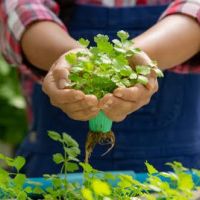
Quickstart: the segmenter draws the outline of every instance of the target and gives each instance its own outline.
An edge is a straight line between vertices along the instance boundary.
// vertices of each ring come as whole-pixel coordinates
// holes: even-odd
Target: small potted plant
[[[138,83],[145,85],[149,82],[147,77],[153,70],[159,78],[163,76],[162,71],[158,69],[155,63],[152,63],[148,65],[138,65],[133,68],[130,65],[128,59],[134,55],[140,53],[140,49],[134,47],[133,41],[129,39],[129,34],[122,30],[116,33],[118,38],[110,41],[108,36],[99,34],[93,38],[96,45],[88,48],[90,42],[82,38],[79,41],[81,45],[88,49],[85,51],[66,54],[66,59],[71,66],[70,71],[68,87],[82,91],[86,94],[94,94],[99,100],[105,95],[112,92],[119,87],[131,87]],[[105,154],[115,145],[115,136],[111,129],[112,127],[112,121],[101,110],[97,116],[89,121],[89,131],[86,142],[85,161],[87,162],[96,144],[110,144],[111,146]]]

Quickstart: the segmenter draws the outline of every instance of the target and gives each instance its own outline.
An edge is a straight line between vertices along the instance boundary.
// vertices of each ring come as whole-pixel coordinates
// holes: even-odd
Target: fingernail
[[[75,98],[76,100],[80,100],[84,98],[83,97],[82,95],[76,95]]]
[[[114,95],[118,97],[122,97],[122,93],[120,92],[116,92]]]
[[[66,79],[60,79],[58,85],[59,89],[64,89],[66,87],[67,83]]]

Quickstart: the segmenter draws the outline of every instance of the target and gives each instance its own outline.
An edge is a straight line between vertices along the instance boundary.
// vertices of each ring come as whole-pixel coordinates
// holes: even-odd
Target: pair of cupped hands
[[[75,120],[86,121],[96,116],[101,109],[112,121],[118,122],[125,119],[128,115],[137,110],[143,106],[149,103],[151,97],[158,89],[158,84],[156,75],[153,69],[148,78],[148,82],[145,86],[141,84],[137,84],[131,87],[127,88],[118,88],[114,90],[112,94],[111,93],[107,94],[102,98],[99,101],[96,96],[92,95],[86,95],[81,91],[72,89],[67,87],[69,81],[68,77],[70,73],[70,67],[69,63],[65,60],[65,55],[73,52],[74,53],[81,51],[85,51],[85,49],[79,48],[71,50],[61,56],[52,66],[43,81],[42,87],[44,92],[49,96],[51,104],[59,108],[71,118]],[[148,65],[152,64],[152,60],[148,56],[147,54],[142,51],[129,59],[129,63],[131,67],[138,65]]]

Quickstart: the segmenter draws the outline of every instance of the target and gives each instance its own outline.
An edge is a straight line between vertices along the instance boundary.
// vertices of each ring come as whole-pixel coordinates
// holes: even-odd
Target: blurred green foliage
[[[25,109],[26,106],[25,101],[21,93],[20,86],[17,73],[15,68],[8,65],[4,60],[0,54],[0,140],[7,143],[11,144],[15,146],[19,144],[23,138],[27,129],[27,125]]]

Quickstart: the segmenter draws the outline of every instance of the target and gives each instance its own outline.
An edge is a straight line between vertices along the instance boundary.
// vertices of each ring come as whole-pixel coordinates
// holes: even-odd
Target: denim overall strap
[[[98,146],[92,155],[91,164],[96,168],[102,170],[134,170],[138,172],[145,171],[144,162],[147,160],[153,164],[160,170],[168,170],[164,165],[165,162],[176,160],[182,162],[185,166],[200,168],[200,92],[199,88],[200,82],[200,76],[191,74],[185,75],[178,74],[166,71],[163,79],[159,80],[159,91],[152,98],[150,103],[130,115],[122,122],[113,124],[113,130],[116,136],[116,146],[111,152],[103,157],[99,156],[108,148]],[[88,133],[88,123],[72,120],[60,110],[54,107],[50,104],[49,99],[42,91],[40,85],[35,84],[33,95],[33,111],[35,120],[31,131],[20,149],[19,154],[25,155],[28,161],[24,170],[28,176],[40,176],[44,173],[54,173],[59,172],[59,167],[53,164],[52,160],[52,153],[62,152],[61,146],[50,140],[47,135],[47,130],[54,130],[60,132],[67,132],[79,142],[82,153],[79,159],[83,160],[84,156],[84,147],[87,131]],[[132,38],[143,32],[157,22],[160,15],[165,10],[166,6],[145,6],[126,8],[110,8],[90,6],[76,6],[70,21],[67,25],[69,31],[72,36],[77,39],[81,37],[92,40],[94,35],[99,33],[108,34],[111,39],[116,37],[116,32],[122,29],[128,31]],[[35,140],[31,140],[31,136],[34,132],[36,136]]]

